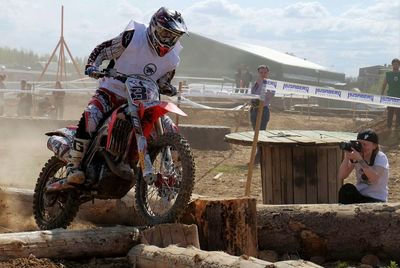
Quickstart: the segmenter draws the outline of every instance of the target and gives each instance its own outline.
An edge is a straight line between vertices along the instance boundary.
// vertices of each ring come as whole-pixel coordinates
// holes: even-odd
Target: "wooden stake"
[[[245,192],[245,196],[249,196],[250,194],[251,181],[252,181],[253,168],[255,160],[255,156],[257,148],[257,145],[259,133],[261,122],[264,106],[264,99],[259,102],[257,117],[253,140],[251,154],[250,161],[248,169],[247,179]]]

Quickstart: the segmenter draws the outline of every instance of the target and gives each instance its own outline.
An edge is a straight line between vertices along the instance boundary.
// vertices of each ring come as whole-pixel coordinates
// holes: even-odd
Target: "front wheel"
[[[45,165],[42,170],[37,181],[34,191],[33,200],[33,213],[37,224],[40,229],[45,230],[60,228],[66,228],[72,222],[78,211],[80,203],[78,193],[74,190],[54,192],[50,193],[46,192],[46,186],[58,180],[65,178],[66,174],[66,170],[65,163],[53,155]]]
[[[139,213],[149,225],[153,225],[172,222],[181,216],[189,202],[194,185],[195,177],[195,167],[193,155],[187,141],[180,135],[176,133],[165,133],[156,140],[148,144],[148,152],[152,161],[157,177],[154,183],[149,185],[144,180],[140,173],[136,185],[136,207]]]

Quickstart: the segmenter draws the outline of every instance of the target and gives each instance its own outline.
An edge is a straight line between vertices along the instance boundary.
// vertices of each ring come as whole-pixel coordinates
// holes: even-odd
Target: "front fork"
[[[147,151],[147,142],[146,138],[143,134],[141,123],[137,111],[137,107],[132,105],[130,111],[131,118],[133,127],[134,128],[137,145],[139,159],[139,163],[145,182],[149,185],[153,183],[157,180],[157,175],[155,172],[150,156]],[[155,123],[155,128],[158,135],[163,135],[163,130],[161,121],[160,117]]]

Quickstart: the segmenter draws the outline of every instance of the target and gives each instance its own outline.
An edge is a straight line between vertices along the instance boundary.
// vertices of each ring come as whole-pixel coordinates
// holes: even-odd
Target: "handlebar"
[[[104,70],[96,71],[92,72],[90,76],[96,79],[98,79],[104,77],[110,77],[120,81],[124,84],[129,76],[125,74],[119,72],[114,69],[102,69]]]

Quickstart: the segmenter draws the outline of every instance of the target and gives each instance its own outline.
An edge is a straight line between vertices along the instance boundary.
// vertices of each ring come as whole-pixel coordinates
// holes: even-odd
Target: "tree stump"
[[[162,248],[166,247],[173,244],[182,247],[193,246],[197,248],[200,248],[197,226],[194,224],[190,225],[178,224],[161,224],[142,231],[141,234],[141,243],[144,244],[153,245]]]
[[[208,251],[221,250],[233,255],[240,255],[245,254],[249,256],[257,256],[257,251],[258,245],[257,241],[256,206],[256,200],[252,198],[218,199],[214,198],[201,198],[191,202],[184,216],[182,217],[181,222],[187,224],[196,224],[199,230],[200,248]]]

